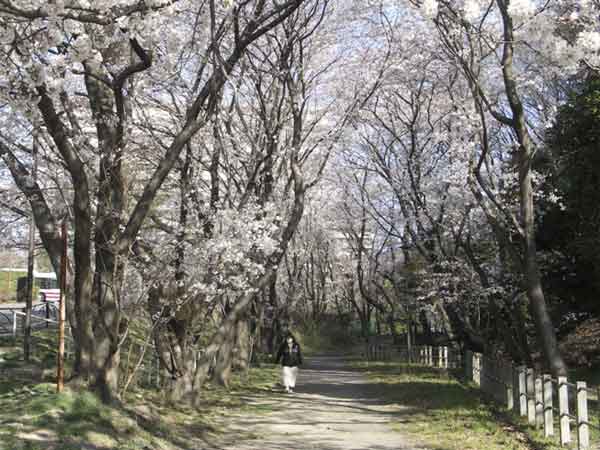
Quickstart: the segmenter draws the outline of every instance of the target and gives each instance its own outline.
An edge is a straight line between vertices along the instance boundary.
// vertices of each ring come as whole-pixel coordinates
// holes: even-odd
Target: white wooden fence
[[[402,361],[442,368],[459,368],[463,366],[462,354],[450,347],[414,346],[410,348],[393,346],[388,344],[367,344],[365,352],[366,359],[370,361],[386,361],[394,359],[401,359]]]
[[[526,418],[529,424],[543,431],[545,437],[554,438],[563,446],[572,447],[576,443],[578,450],[600,449],[600,438],[596,438],[596,442],[591,442],[590,429],[600,430],[600,387],[589,387],[585,381],[572,382],[565,377],[554,378],[549,374],[540,372],[525,366],[516,366],[512,362],[500,360],[467,350],[464,355],[457,349],[451,347],[415,346],[410,349],[379,345],[367,345],[366,354],[368,360],[387,360],[398,359],[407,362],[445,369],[451,368],[463,370],[466,380],[475,384],[508,409]]]
[[[478,385],[486,392],[505,405],[507,409],[514,411],[524,418],[533,426],[543,431],[545,436],[550,438],[555,437],[562,446],[571,446],[575,441],[579,450],[591,449],[590,428],[600,430],[600,416],[598,412],[598,403],[600,399],[600,387],[588,387],[585,381],[570,382],[566,377],[555,378],[550,375],[525,366],[516,366],[509,361],[500,361],[466,350],[465,359],[465,377]],[[595,448],[600,448],[600,443],[596,442]],[[592,405],[595,415],[591,416]]]

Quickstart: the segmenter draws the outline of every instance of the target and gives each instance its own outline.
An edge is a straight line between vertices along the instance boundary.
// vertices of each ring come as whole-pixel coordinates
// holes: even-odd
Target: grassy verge
[[[89,392],[66,389],[64,393],[56,394],[51,372],[46,373],[46,382],[40,382],[39,372],[33,377],[27,368],[45,364],[43,358],[35,361],[35,365],[25,365],[21,360],[18,348],[0,347],[0,450],[78,450],[83,449],[106,450],[180,450],[194,448],[206,448],[213,441],[219,442],[230,418],[239,414],[260,414],[272,410],[268,402],[247,403],[248,398],[265,398],[271,394],[272,387],[278,379],[279,369],[272,365],[264,365],[260,368],[253,368],[246,373],[234,375],[230,388],[226,389],[208,384],[203,389],[201,407],[197,409],[182,405],[171,405],[164,401],[160,391],[137,388],[127,393],[122,406],[110,407],[102,404],[97,397]],[[253,439],[252,433],[237,436],[242,439]]]
[[[447,373],[439,370],[393,362],[383,363],[365,363],[358,362],[354,365],[360,370],[364,370],[380,392],[380,398],[409,407],[410,411],[391,425],[395,428],[411,435],[432,450],[552,450],[560,448],[544,439],[518,419],[510,415],[497,405],[486,400],[478,389],[463,384]]]

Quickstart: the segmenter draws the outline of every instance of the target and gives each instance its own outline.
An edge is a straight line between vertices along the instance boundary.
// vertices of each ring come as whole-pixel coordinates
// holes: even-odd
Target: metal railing
[[[35,304],[32,309],[32,328],[36,329],[56,327],[58,324],[58,307],[56,302],[46,302]],[[16,338],[24,330],[25,314],[22,309],[0,309],[0,336],[11,336]]]
[[[121,362],[123,367],[121,384],[128,383],[148,387],[159,388],[162,384],[160,365],[154,351],[153,343],[147,343],[138,338],[128,337],[121,347],[122,355]],[[45,308],[38,308],[31,317],[32,335],[32,354],[36,354],[39,350],[44,339],[37,333],[47,329],[58,329],[58,323],[56,319],[58,314],[57,306],[52,301],[47,304],[37,305]],[[9,327],[0,325],[0,336],[11,337],[15,339],[23,333],[24,329],[25,313],[19,310],[4,310],[0,310],[0,317],[8,319]],[[65,358],[68,360],[73,358],[75,345],[70,326],[66,325],[65,330]],[[132,372],[138,372],[133,377]],[[6,315],[5,311],[11,311]]]

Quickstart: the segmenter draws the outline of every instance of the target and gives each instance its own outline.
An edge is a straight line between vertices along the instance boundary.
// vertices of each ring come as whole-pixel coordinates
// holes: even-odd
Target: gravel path
[[[276,393],[272,399],[247,399],[257,407],[271,412],[242,416],[232,421],[229,435],[232,441],[236,435],[253,434],[255,439],[238,440],[219,447],[223,450],[408,450],[423,449],[389,426],[390,420],[401,421],[403,416],[411,413],[409,409],[378,397],[375,386],[369,383],[361,373],[345,368],[341,358],[331,357],[314,357],[301,370],[295,394]]]

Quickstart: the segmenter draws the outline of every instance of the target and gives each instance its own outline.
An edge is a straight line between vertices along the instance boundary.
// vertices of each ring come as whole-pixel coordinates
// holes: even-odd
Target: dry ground
[[[411,413],[411,408],[393,403],[379,396],[379,391],[358,371],[347,368],[339,357],[314,357],[301,370],[295,394],[288,394],[278,391],[270,398],[249,396],[246,400],[263,413],[252,415],[241,415],[234,418],[229,427],[230,442],[216,448],[227,450],[370,450],[385,450],[424,449],[390,427],[390,422],[397,422]],[[238,439],[249,430],[253,431],[247,440]]]

